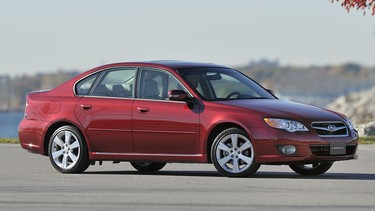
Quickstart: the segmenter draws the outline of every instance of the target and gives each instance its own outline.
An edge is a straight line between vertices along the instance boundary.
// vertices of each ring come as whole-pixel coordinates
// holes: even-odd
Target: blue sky
[[[122,0],[100,1],[96,0],[66,1],[41,0],[25,1],[15,0],[10,1],[0,0],[0,75],[8,74],[16,75],[50,71],[76,69],[85,70],[102,64],[123,61],[138,61],[162,59],[173,59],[212,62],[232,66],[242,65],[254,60],[265,58],[279,61],[283,64],[310,65],[335,64],[347,62],[356,62],[366,65],[375,65],[375,17],[371,16],[371,12],[364,16],[362,12],[353,10],[349,13],[337,3],[332,4],[329,0],[243,0],[233,1],[211,0],[200,1],[196,0],[185,1],[169,0],[150,1],[142,0],[132,1]]]

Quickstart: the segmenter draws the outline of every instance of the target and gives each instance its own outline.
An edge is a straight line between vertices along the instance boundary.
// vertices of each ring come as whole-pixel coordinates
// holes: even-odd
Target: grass
[[[367,137],[360,137],[360,144],[375,144],[375,136],[369,136]]]
[[[18,138],[0,138],[0,143],[10,143],[15,144],[19,143],[19,142]]]
[[[370,136],[368,137],[360,137],[360,144],[375,144],[375,136]],[[7,143],[18,144],[19,142],[18,138],[0,138],[0,143]]]

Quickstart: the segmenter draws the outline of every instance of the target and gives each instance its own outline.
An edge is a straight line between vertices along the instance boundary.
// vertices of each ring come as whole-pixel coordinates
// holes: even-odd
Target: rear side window
[[[92,92],[92,96],[114,97],[119,98],[134,98],[134,80],[137,68],[117,68],[115,69],[107,70],[100,79]]]
[[[98,74],[94,74],[84,79],[78,83],[77,84],[75,90],[77,95],[88,95],[92,86],[94,83],[99,74],[97,73]]]

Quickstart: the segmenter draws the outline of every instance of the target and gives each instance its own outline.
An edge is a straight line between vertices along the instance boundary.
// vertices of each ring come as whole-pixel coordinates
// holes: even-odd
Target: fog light
[[[286,146],[281,147],[281,151],[283,154],[290,155],[295,153],[296,152],[296,148],[294,146],[290,145],[286,145]]]

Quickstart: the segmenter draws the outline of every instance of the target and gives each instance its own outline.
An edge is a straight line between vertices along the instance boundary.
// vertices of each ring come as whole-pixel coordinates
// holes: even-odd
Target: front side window
[[[186,90],[180,82],[171,74],[167,72],[151,68],[144,68],[141,73],[139,91],[139,98],[146,99],[164,100],[168,100],[168,91],[173,90]]]
[[[134,98],[134,81],[136,70],[136,68],[115,68],[117,69],[108,70],[104,73],[100,80],[94,89],[91,95],[94,96],[117,97],[122,98]]]
[[[274,99],[274,97],[259,85],[247,77],[235,70],[226,68],[192,68],[188,69],[183,69],[177,70],[183,77],[200,96],[205,99],[211,101],[229,100],[242,99]]]

